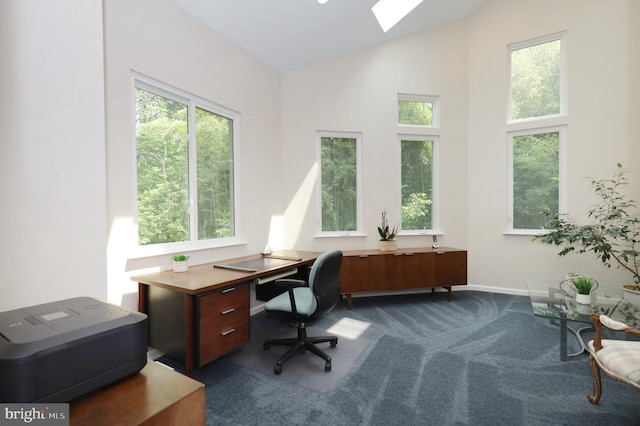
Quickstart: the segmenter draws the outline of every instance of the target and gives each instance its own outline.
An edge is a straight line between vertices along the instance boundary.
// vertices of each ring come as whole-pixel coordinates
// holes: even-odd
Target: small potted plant
[[[597,287],[597,283],[592,279],[586,276],[577,276],[571,280],[573,285],[576,289],[576,302],[583,304],[590,304],[591,300],[590,295],[591,291]]]
[[[591,292],[598,287],[597,281],[585,275],[579,274],[577,275],[571,275],[569,278],[562,282],[560,287],[567,293],[575,297],[576,302],[582,304],[591,304]]]
[[[188,271],[188,262],[189,256],[187,255],[182,254],[178,254],[173,256],[172,255],[173,267],[173,271],[176,272],[184,272]]]
[[[398,231],[398,225],[390,229],[386,216],[386,208],[382,213],[381,218],[382,216],[381,225],[377,229],[380,236],[379,245],[379,251],[395,251],[397,248],[397,243],[394,239]]]

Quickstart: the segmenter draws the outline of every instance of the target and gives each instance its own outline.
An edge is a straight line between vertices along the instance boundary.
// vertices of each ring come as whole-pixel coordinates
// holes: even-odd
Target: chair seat
[[[593,341],[589,341],[589,349],[591,354],[593,354],[600,367],[607,373],[640,389],[640,342],[636,341],[614,340],[602,340],[602,349],[595,351]]]
[[[305,316],[310,316],[315,312],[317,305],[316,300],[310,288],[308,287],[298,287],[293,289],[296,306],[298,314]],[[264,304],[264,309],[267,311],[292,312],[290,298],[288,292],[285,292],[273,298]]]

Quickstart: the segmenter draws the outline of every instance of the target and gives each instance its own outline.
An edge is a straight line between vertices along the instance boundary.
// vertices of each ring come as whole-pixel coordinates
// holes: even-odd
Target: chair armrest
[[[274,282],[277,286],[293,288],[298,287],[302,287],[307,286],[307,282],[303,280],[295,279],[289,279],[283,278],[285,279],[279,279]]]
[[[594,339],[594,347],[596,351],[602,349],[602,325],[612,330],[632,335],[636,337],[640,337],[640,330],[633,328],[622,322],[614,320],[605,315],[591,314],[590,317],[596,329],[596,335]]]
[[[297,316],[298,314],[293,289],[299,287],[304,287],[308,285],[306,281],[297,279],[289,279],[285,278],[283,279],[279,279],[274,282],[277,286],[283,287],[287,287],[288,293],[293,314]]]

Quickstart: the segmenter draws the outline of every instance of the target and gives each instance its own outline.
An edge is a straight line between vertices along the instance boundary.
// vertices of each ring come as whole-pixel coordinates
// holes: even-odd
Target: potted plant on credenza
[[[382,212],[381,217],[381,223],[377,229],[380,236],[379,245],[379,251],[393,251],[397,250],[397,243],[394,239],[398,231],[398,226],[391,228],[389,227],[385,208]]]

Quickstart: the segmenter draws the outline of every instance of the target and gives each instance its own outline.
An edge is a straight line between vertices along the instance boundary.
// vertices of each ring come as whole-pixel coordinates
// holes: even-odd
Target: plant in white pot
[[[598,283],[593,279],[587,276],[583,275],[579,275],[573,277],[568,280],[575,290],[575,298],[577,303],[584,304],[591,304],[591,292],[598,287]]]
[[[173,256],[172,255],[173,267],[173,271],[176,272],[184,272],[188,271],[188,262],[189,256],[187,255],[182,254],[178,254]]]
[[[586,212],[591,223],[582,225],[574,222],[565,214],[557,214],[551,222],[552,231],[533,238],[544,243],[564,247],[557,255],[562,256],[572,252],[579,253],[592,252],[605,266],[610,267],[614,264],[632,274],[635,284],[640,284],[640,214],[634,201],[621,192],[621,188],[628,184],[625,170],[619,162],[617,170],[611,179],[592,180],[591,185],[599,202]],[[637,286],[625,285],[622,289],[629,291]]]
[[[397,248],[397,243],[394,239],[397,234],[399,228],[397,225],[392,228],[389,227],[385,208],[382,212],[381,218],[382,216],[381,225],[377,229],[380,236],[379,245],[379,251],[395,251]]]

